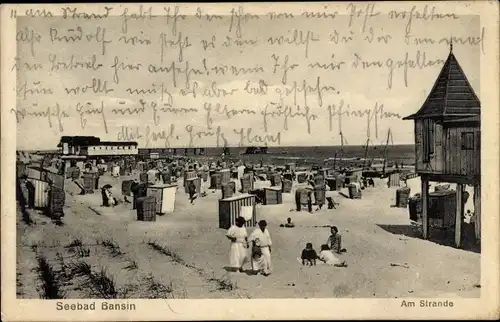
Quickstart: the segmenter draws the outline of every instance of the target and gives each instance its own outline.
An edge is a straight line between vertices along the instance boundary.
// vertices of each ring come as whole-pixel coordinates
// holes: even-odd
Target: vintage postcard
[[[2,317],[3,321],[337,319],[499,319],[499,6],[497,1],[419,2],[206,3],[1,5],[1,177]]]

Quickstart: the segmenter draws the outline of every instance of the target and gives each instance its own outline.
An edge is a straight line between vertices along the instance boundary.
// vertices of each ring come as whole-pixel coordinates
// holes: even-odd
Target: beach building
[[[481,167],[480,160],[481,154],[480,143],[480,102],[453,53],[453,45],[450,45],[450,53],[436,81],[422,107],[415,113],[403,119],[414,121],[415,144],[415,170],[421,178],[421,201],[423,233],[423,238],[428,238],[429,232],[429,182],[444,182],[456,185],[454,229],[455,245],[459,248],[462,240],[462,225],[464,216],[463,193],[465,185],[470,185],[474,187],[474,197],[475,231],[476,239],[480,241],[481,213],[481,185],[480,181]]]
[[[175,156],[188,156],[205,155],[205,148],[140,148],[138,151],[138,155],[143,159],[164,159],[168,157]]]
[[[138,143],[129,141],[120,141],[116,142],[110,141],[101,141],[100,138],[92,136],[63,136],[60,141],[57,147],[60,149],[61,157],[65,162],[65,169],[72,166],[77,166],[89,161],[95,162],[99,159],[111,159],[126,156],[133,156],[138,154]]]

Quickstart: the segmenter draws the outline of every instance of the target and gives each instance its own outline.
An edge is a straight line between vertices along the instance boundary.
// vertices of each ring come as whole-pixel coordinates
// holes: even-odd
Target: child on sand
[[[323,244],[322,246],[321,244],[321,250],[318,259],[327,264],[330,265],[338,267],[347,267],[347,264],[336,257],[330,249],[327,244]]]
[[[296,226],[292,223],[290,216],[288,219],[287,217],[287,222],[284,226],[287,228],[292,228]]]
[[[302,262],[302,265],[306,265],[308,264],[311,266],[316,265],[316,259],[318,259],[319,258],[316,252],[313,248],[313,247],[312,243],[306,243],[306,248],[302,250],[301,258]]]

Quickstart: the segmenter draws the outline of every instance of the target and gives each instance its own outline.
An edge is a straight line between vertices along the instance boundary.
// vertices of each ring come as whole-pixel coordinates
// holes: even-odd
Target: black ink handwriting
[[[170,148],[171,146],[171,140],[178,140],[179,136],[174,134],[175,130],[175,125],[171,124],[167,130],[163,129],[162,129],[158,131],[153,131],[149,125],[146,128],[146,132],[145,136],[146,146],[147,147],[151,146],[151,142],[163,141],[163,147],[166,148]]]
[[[309,51],[309,47],[312,42],[316,42],[320,41],[319,36],[314,34],[315,33],[309,30],[305,32],[301,30],[293,29],[291,37],[282,36],[276,37],[269,37],[267,40],[268,43],[272,45],[294,44],[295,45],[303,45],[305,49],[305,57],[308,58]]]
[[[409,55],[407,51],[403,60],[397,60],[390,58],[384,60],[370,61],[362,59],[360,55],[354,52],[354,59],[351,65],[354,68],[366,69],[375,68],[384,68],[388,70],[388,88],[391,89],[393,84],[394,70],[404,68],[403,77],[405,86],[408,87],[408,69],[419,69],[430,68],[444,64],[443,59],[428,60],[426,53],[419,50],[416,50],[415,59],[409,59]]]
[[[239,47],[247,45],[252,46],[253,46],[257,45],[258,41],[257,39],[243,39],[239,38],[233,39],[232,37],[228,36],[226,36],[226,38],[223,43],[222,45],[226,47],[230,47],[233,45],[235,45]]]
[[[140,98],[140,103],[143,109],[147,107],[153,109],[153,121],[155,125],[160,125],[160,117],[159,112],[169,113],[176,114],[185,114],[193,112],[198,112],[198,109],[194,108],[177,108],[173,106],[173,99],[171,96],[167,102],[163,102],[159,104],[155,101],[146,101]]]
[[[216,37],[217,36],[213,35],[210,42],[206,40],[203,39],[200,41],[205,51],[210,47],[213,49],[215,48]]]
[[[179,20],[183,20],[186,19],[186,15],[179,14],[180,10],[178,6],[175,6],[173,11],[170,7],[164,7],[165,17],[167,21],[167,25],[168,24],[172,23],[172,27],[171,31],[173,35],[177,35],[177,25]]]
[[[140,139],[144,137],[144,135],[139,131],[139,127],[135,127],[135,129],[125,126],[122,125],[117,135],[117,140],[120,141],[135,141]]]
[[[146,9],[145,10],[144,5],[141,4],[139,7],[139,12],[137,13],[129,13],[129,9],[127,7],[125,8],[120,16],[122,17],[122,32],[125,33],[128,31],[128,21],[131,20],[143,20],[147,19],[151,20],[153,18],[152,13],[152,8],[151,6]]]
[[[131,36],[123,35],[118,38],[119,43],[120,41],[126,44],[130,44],[133,46],[137,45],[135,44],[144,45],[149,45],[152,43],[150,39],[146,38],[143,31],[141,30],[140,32],[140,36]]]
[[[309,65],[307,66],[310,68],[316,69],[315,68],[319,69],[335,71],[333,70],[340,70],[341,66],[347,63],[344,61],[338,61],[338,62],[334,60],[336,55],[332,54],[331,59],[332,61],[329,63],[328,64],[316,62],[307,64]]]
[[[348,13],[349,17],[349,27],[351,27],[353,23],[356,18],[360,18],[363,14],[362,32],[364,33],[365,32],[368,25],[369,20],[372,18],[380,15],[380,12],[376,11],[375,10],[376,5],[374,4],[366,4],[366,6],[362,9],[358,9],[358,7],[356,7],[356,4],[350,3],[347,8]]]
[[[96,19],[104,19],[109,17],[110,13],[113,8],[105,6],[104,8],[105,12],[106,13],[98,14],[94,13],[78,12],[78,9],[69,7],[61,8],[62,12],[62,15],[63,19],[69,19],[67,18],[78,19],[83,19],[87,20]]]
[[[305,78],[300,86],[295,80],[291,86],[282,88],[279,87],[275,88],[275,92],[280,95],[281,98],[292,95],[293,97],[293,104],[298,106],[297,94],[302,92],[303,98],[304,106],[309,106],[307,97],[309,93],[315,94],[318,102],[318,106],[323,106],[323,92],[332,92],[338,94],[340,93],[335,87],[321,84],[321,77],[317,76],[315,86],[310,86]]]
[[[89,33],[85,33],[83,29],[79,25],[75,28],[67,28],[67,35],[61,35],[61,31],[59,29],[51,27],[50,30],[50,38],[52,43],[56,42],[75,43],[79,42],[83,40],[89,42],[94,41],[99,44],[101,44],[101,52],[104,56],[106,52],[106,46],[112,42],[112,40],[106,40],[106,28],[102,28],[99,26],[97,26],[96,30]]]
[[[407,20],[407,22],[405,30],[407,34],[411,33],[413,20],[423,20],[427,21],[448,19],[453,20],[459,19],[459,17],[452,13],[436,13],[436,10],[434,6],[429,10],[429,6],[425,4],[423,12],[418,11],[416,6],[413,6],[410,11],[400,10],[391,10],[389,13],[389,19],[400,19]]]
[[[392,39],[392,36],[388,34],[377,36],[377,38],[375,38],[375,33],[373,27],[370,27],[368,31],[368,35],[363,38],[370,43],[371,43],[376,39],[378,43],[383,43],[387,44],[390,39]]]
[[[100,103],[100,107],[96,107],[90,102],[86,102],[85,104],[77,103],[76,107],[75,108],[78,113],[79,113],[80,117],[80,125],[82,129],[86,129],[85,128],[87,124],[87,116],[90,115],[101,115],[102,121],[103,126],[107,135],[108,131],[107,122],[105,115],[104,110],[104,103],[102,100]]]
[[[69,58],[64,61],[57,61],[57,55],[50,53],[49,56],[49,61],[51,64],[51,71],[57,71],[61,70],[68,71],[81,68],[82,69],[90,69],[96,71],[103,67],[103,64],[97,62],[97,58],[95,54],[90,59],[80,60],[76,60],[75,55],[71,55]]]
[[[265,14],[267,15],[265,16],[269,17],[270,20],[281,19],[281,18],[286,19],[290,19],[294,18],[294,15],[292,13],[282,12],[277,13],[275,12],[269,12]]]
[[[342,132],[342,117],[366,118],[367,123],[366,128],[367,133],[367,137],[371,137],[371,126],[373,122],[375,129],[375,137],[378,138],[378,121],[382,119],[401,119],[401,116],[397,113],[385,111],[384,105],[380,103],[376,102],[372,109],[351,109],[350,104],[346,104],[343,99],[337,104],[329,104],[327,107],[329,118],[329,128],[330,132],[332,131],[334,118],[336,116],[338,117],[339,131]]]
[[[209,76],[213,74],[218,75],[231,75],[235,76],[259,73],[264,73],[265,71],[262,66],[256,65],[253,67],[241,67],[232,65],[220,64],[211,66],[207,66],[207,62],[204,58],[202,62],[203,69],[191,67],[190,61],[185,61],[184,63],[180,64],[174,61],[167,65],[148,64],[148,72],[152,74],[156,74],[160,73],[171,74],[173,86],[177,88],[179,76],[183,76],[185,81],[184,89],[190,89],[191,75],[204,75]]]
[[[211,67],[209,68],[206,67],[206,61],[204,60],[203,62],[205,70],[209,71],[213,71],[216,75],[226,75],[229,73],[233,75],[234,76],[239,76],[240,74],[244,75],[256,73],[264,73],[265,71],[263,67],[257,64],[253,67],[240,67],[232,65],[223,64],[219,64]],[[209,74],[208,73],[207,71],[207,77]]]
[[[65,92],[69,95],[70,94],[74,95],[86,93],[89,91],[95,94],[103,93],[106,95],[110,92],[114,92],[114,89],[110,88],[108,90],[108,86],[107,81],[103,81],[99,78],[92,78],[92,83],[89,85],[79,85],[75,87],[72,88],[64,87]]]
[[[198,97],[197,96],[197,90],[199,87],[198,82],[194,81],[193,82],[191,85],[190,83],[186,84],[190,87],[180,89],[179,94],[183,96],[187,96],[190,95],[194,98]]]
[[[184,49],[185,49],[192,46],[189,42],[189,38],[187,36],[182,39],[182,33],[181,31],[178,35],[177,40],[173,41],[174,40],[168,40],[167,38],[167,34],[163,33],[160,34],[160,43],[161,49],[160,53],[161,63],[163,63],[164,57],[165,49],[170,46],[173,47],[177,47],[179,52],[178,57],[178,61],[181,62],[183,61],[183,57]]]
[[[185,68],[177,67],[179,66],[174,60],[170,65],[164,66],[160,66],[153,64],[149,64],[148,68],[148,72],[154,74],[160,73],[164,73],[168,74],[171,73],[172,81],[175,88],[178,84],[178,79],[179,75],[183,75],[185,80],[184,88],[189,89],[190,87],[190,80],[192,74],[197,75],[203,75],[208,72],[202,70],[190,67],[190,62],[185,60]]]
[[[120,77],[119,76],[119,71],[136,71],[140,70],[143,66],[141,63],[131,64],[127,64],[123,62],[121,62],[117,55],[116,57],[115,55],[113,64],[111,66],[114,70],[113,75],[113,79],[116,84],[119,84]]]
[[[141,104],[141,107],[136,107],[130,108],[132,107],[121,108],[123,107],[116,108],[116,107],[111,110],[113,114],[118,115],[138,115],[144,113],[146,108],[144,104]],[[121,100],[117,103],[120,105],[124,105],[127,103],[126,102]],[[141,99],[140,102],[142,101]]]
[[[271,57],[274,61],[273,70],[274,75],[275,73],[276,75],[278,67],[281,69],[283,74],[282,79],[282,84],[286,85],[287,83],[287,74],[289,70],[293,70],[299,66],[299,64],[291,64],[290,67],[288,63],[289,59],[288,55],[285,56],[283,63],[279,63],[281,57],[274,54],[273,53]]]
[[[281,132],[279,132],[274,135],[270,134],[266,134],[262,136],[257,134],[252,134],[253,128],[241,128],[237,130],[235,128],[233,132],[239,135],[239,144],[238,142],[239,147],[243,147],[251,145],[266,145],[266,147],[268,143],[274,143],[279,146],[281,143]]]
[[[212,82],[210,86],[209,87],[204,89],[203,96],[204,97],[218,98],[221,97],[231,96],[236,92],[239,90],[237,88],[233,88],[228,90],[224,89],[218,87],[216,82]]]
[[[26,81],[15,91],[17,92],[17,96],[22,98],[24,101],[28,96],[35,95],[50,95],[54,94],[54,92],[52,88],[48,87],[44,87],[42,83],[39,81],[33,81],[29,86],[27,81]]]
[[[197,140],[208,137],[216,137],[216,147],[227,146],[228,141],[222,131],[220,126],[217,126],[216,131],[209,131],[203,130],[199,131],[195,129],[194,125],[186,125],[185,130],[189,136],[189,140],[188,147],[190,148],[198,146]]]
[[[51,129],[53,126],[52,117],[56,117],[57,119],[59,132],[64,132],[63,123],[63,119],[71,117],[65,112],[61,108],[58,102],[54,107],[47,107],[46,110],[42,111],[27,110],[26,108],[22,108],[17,110],[11,108],[10,112],[15,114],[17,123],[21,123],[24,119],[28,117],[38,119],[42,118],[46,118]],[[33,107],[37,107],[37,103],[33,103]]]
[[[227,119],[230,119],[235,116],[242,115],[255,115],[256,113],[255,111],[248,109],[234,109],[230,108],[229,109],[227,105],[223,105],[219,103],[212,104],[212,103],[205,102],[203,106],[205,111],[205,115],[206,125],[208,129],[212,129],[213,119],[212,117],[213,113],[226,116]]]
[[[15,62],[11,70],[12,71],[14,70],[19,71],[23,69],[25,69],[29,71],[36,71],[40,69],[43,69],[43,65],[40,63],[35,63],[31,64],[27,62],[21,62],[21,61],[20,57],[17,56],[14,58]]]
[[[409,33],[405,33],[405,40],[406,44],[411,44],[419,46],[426,45],[432,45],[445,43],[449,45],[450,43],[463,45],[480,46],[482,54],[485,54],[484,44],[485,28],[481,27],[481,36],[458,36],[444,37],[436,39],[431,37],[416,37]]]
[[[337,17],[338,13],[337,11],[331,12],[311,12],[307,11],[302,13],[301,12],[301,16],[305,17],[309,19],[311,18],[324,19],[334,19]]]
[[[43,18],[51,18],[53,17],[53,13],[50,10],[46,9],[30,9],[32,8],[25,10],[25,16],[32,18],[40,17]]]
[[[349,31],[348,34],[349,35],[342,35],[336,30],[335,29],[331,35],[330,33],[330,41],[336,44],[347,44],[352,41],[353,41],[355,35],[353,31]]]
[[[28,28],[24,28],[24,29],[17,32],[16,35],[16,41],[19,42],[28,43],[30,46],[30,51],[33,57],[35,56],[35,44],[39,44],[41,40],[42,36],[35,31],[35,30]]]
[[[165,96],[170,103],[173,99],[172,95],[165,84],[162,82],[158,88],[156,83],[153,83],[150,88],[145,89],[135,88],[127,88],[126,91],[127,92],[131,95],[141,95],[141,96],[160,93],[161,95],[161,101],[163,102],[165,98]]]
[[[231,16],[230,21],[229,32],[232,32],[234,28],[237,37],[240,38],[242,37],[242,25],[247,22],[254,19],[259,19],[259,16],[255,14],[245,13],[243,7],[239,6],[237,11],[233,7],[231,10]]]
[[[201,8],[199,7],[198,6],[196,12],[195,16],[199,19],[202,19],[204,16],[206,20],[210,22],[213,20],[220,20],[224,18],[220,15],[212,14],[204,14]]]
[[[267,95],[268,89],[268,84],[262,79],[258,81],[257,87],[251,86],[253,85],[251,81],[247,81],[247,82],[244,88],[244,91],[249,94],[256,95],[260,95],[262,96]]]
[[[282,99],[277,102],[271,102],[265,106],[264,110],[260,112],[263,117],[263,121],[264,129],[267,133],[268,129],[268,117],[274,118],[277,117],[283,117],[283,129],[288,131],[288,118],[303,118],[306,122],[308,135],[311,133],[311,121],[315,121],[319,116],[311,112],[308,106],[301,107],[297,105],[293,106],[288,105],[284,103]]]

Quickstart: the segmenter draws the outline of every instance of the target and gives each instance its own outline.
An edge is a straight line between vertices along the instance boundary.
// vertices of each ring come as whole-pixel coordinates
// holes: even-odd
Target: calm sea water
[[[341,146],[297,147],[268,147],[268,154],[248,155],[239,155],[245,152],[246,148],[241,148],[235,147],[229,148],[230,154],[225,159],[241,159],[253,163],[257,163],[261,161],[266,164],[282,164],[294,162],[298,165],[308,165],[317,163],[322,164],[324,159],[335,157],[335,154],[341,152]],[[414,145],[392,145],[387,147],[387,159],[392,162],[403,163],[406,165],[413,165],[415,156]],[[343,157],[348,158],[363,158],[365,155],[365,146],[343,146]],[[367,154],[367,158],[384,158],[385,146],[369,146]],[[205,148],[205,157],[219,157],[222,153],[223,148]],[[184,154],[184,149],[178,149],[177,154]],[[187,155],[192,156],[193,150],[189,150]]]
[[[340,153],[342,147],[338,146],[322,146],[318,147],[269,147],[267,155],[245,155],[241,157],[254,162],[258,162],[261,160],[265,163],[283,164],[289,162],[295,162],[298,164],[322,163],[324,159],[335,157],[335,153]],[[415,149],[414,145],[394,145],[387,147],[387,159],[399,163],[403,162],[406,165],[414,165]],[[365,156],[365,146],[343,146],[343,157],[361,158]],[[384,158],[385,146],[369,146],[367,154],[367,158]],[[222,152],[222,148],[208,148],[204,151],[206,156],[220,156]],[[239,154],[245,152],[246,148],[230,148],[230,154],[228,158],[239,157]]]

